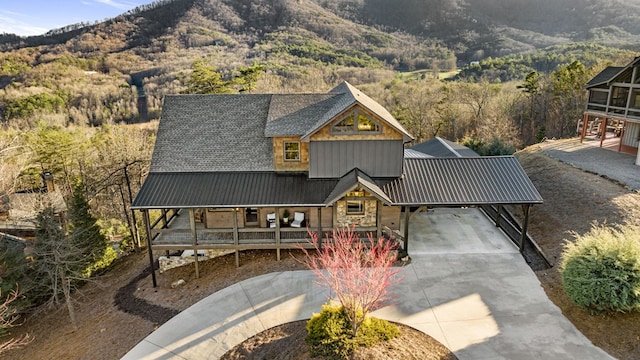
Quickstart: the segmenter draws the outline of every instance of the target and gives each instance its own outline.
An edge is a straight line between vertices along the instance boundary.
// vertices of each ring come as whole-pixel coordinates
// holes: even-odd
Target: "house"
[[[67,206],[61,193],[56,190],[52,174],[47,171],[42,175],[44,183],[44,187],[8,194],[0,195],[0,231],[17,236],[35,237],[36,219],[39,213],[45,206],[52,206],[55,216],[62,217],[67,210]]]
[[[153,250],[189,249],[193,251],[212,249],[234,249],[238,263],[238,251],[245,249],[276,249],[279,258],[281,250],[307,244],[307,229],[324,234],[335,228],[352,225],[361,234],[383,235],[399,239],[403,251],[409,251],[409,212],[414,207],[475,206],[486,204],[519,204],[528,210],[531,205],[541,203],[541,197],[515,158],[511,156],[487,157],[462,155],[464,149],[454,149],[456,144],[438,140],[436,144],[404,148],[413,139],[405,128],[382,106],[350,84],[345,81],[327,93],[313,94],[262,94],[174,95],[165,97],[149,174],[131,207],[142,211],[151,243],[149,250],[150,262],[154,262]],[[424,151],[442,147],[455,153],[451,156],[433,156]],[[175,215],[188,212],[188,222]],[[160,215],[154,222],[150,217],[150,212]]]
[[[636,58],[624,67],[607,67],[587,83],[586,88],[589,94],[588,101],[581,126],[581,142],[590,133],[594,133],[599,137],[601,146],[609,131],[620,138],[618,147],[618,151],[624,151],[636,155],[636,164],[640,166],[640,154],[638,150],[640,139],[640,56]]]

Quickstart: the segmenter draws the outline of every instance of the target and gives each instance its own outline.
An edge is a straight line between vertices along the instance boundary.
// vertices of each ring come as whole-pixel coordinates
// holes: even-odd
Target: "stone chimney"
[[[44,185],[45,191],[48,192],[54,192],[55,190],[54,175],[50,172],[46,171],[42,173],[42,177]]]

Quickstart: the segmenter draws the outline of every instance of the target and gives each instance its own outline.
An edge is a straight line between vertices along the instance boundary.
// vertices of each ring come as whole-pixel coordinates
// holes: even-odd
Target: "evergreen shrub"
[[[342,306],[327,304],[322,307],[321,312],[313,315],[307,324],[308,335],[306,341],[311,346],[311,356],[323,356],[335,359],[344,359],[349,357],[355,349],[362,346],[366,347],[371,346],[381,341],[386,341],[396,337],[400,334],[399,329],[393,324],[385,320],[369,317],[367,317],[359,329],[355,337],[352,335],[351,324]]]
[[[627,226],[616,228],[594,225],[589,232],[581,236],[574,233],[575,241],[566,245],[561,266],[561,272],[564,288],[570,299],[580,306],[594,312],[624,312],[640,310],[640,227]]]

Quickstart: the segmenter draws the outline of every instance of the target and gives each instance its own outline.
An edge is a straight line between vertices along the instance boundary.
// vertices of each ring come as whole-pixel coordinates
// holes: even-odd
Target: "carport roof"
[[[362,175],[358,183],[363,181],[373,187],[378,187],[389,200],[390,205],[462,206],[492,204],[534,204],[543,202],[542,198],[514,156],[455,158],[412,158],[404,160],[404,175],[396,179],[371,179]],[[327,206],[332,194],[339,185],[339,179],[308,179],[305,173],[285,174],[270,172],[210,172],[182,173],[151,173],[133,202],[132,208],[139,209],[170,208],[227,207],[304,206]]]
[[[383,191],[390,197],[395,205],[462,206],[492,204],[531,204],[542,203],[543,199],[514,156],[497,156],[493,157],[441,158],[404,159],[404,175],[382,186]]]

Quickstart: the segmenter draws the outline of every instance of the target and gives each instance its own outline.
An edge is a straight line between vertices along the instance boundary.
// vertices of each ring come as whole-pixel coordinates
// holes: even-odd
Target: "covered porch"
[[[583,119],[578,124],[577,131],[580,136],[580,141],[592,145],[596,145],[605,149],[629,154],[634,156],[638,156],[638,148],[640,140],[640,120],[625,118],[620,118],[613,116],[600,113],[585,112]]]
[[[309,232],[316,232],[321,240],[330,235],[335,226],[331,215],[339,210],[334,207],[296,208],[294,213],[303,214],[314,214],[314,216],[306,216],[298,228],[291,221],[285,222],[280,217],[282,208],[233,208],[218,211],[211,209],[194,209],[194,208],[142,210],[144,221],[150,243],[148,247],[149,257],[153,269],[154,252],[166,251],[167,256],[171,251],[188,250],[194,255],[209,250],[229,250],[235,253],[236,266],[240,266],[239,251],[256,249],[275,250],[278,262],[281,257],[281,250],[305,248],[313,248]],[[400,208],[384,206],[378,202],[375,208],[375,223],[368,226],[352,225],[360,238],[366,240],[370,234],[376,238],[382,237],[395,242],[400,253],[406,253],[407,237],[399,232]],[[222,215],[227,221],[219,220],[215,223],[218,227],[208,227],[202,216],[203,210]],[[254,209],[258,209],[257,214],[275,215],[275,221],[270,222],[268,216],[264,216],[254,224],[247,225],[246,217],[251,215]],[[199,275],[198,256],[193,256],[197,278]],[[407,232],[409,216],[405,216],[405,225],[401,227]],[[151,276],[156,286],[155,272]],[[152,220],[152,213],[160,215]],[[409,214],[408,206],[405,214]],[[383,221],[383,213],[387,215]],[[383,225],[386,219],[388,225]]]
[[[479,207],[485,205],[522,205],[525,212],[523,230],[525,235],[530,205],[542,203],[542,198],[513,156],[444,158],[405,158],[403,176],[390,179],[373,179],[357,168],[338,179],[308,179],[305,174],[249,173],[184,173],[150,174],[131,207],[143,213],[149,241],[149,258],[153,269],[154,251],[189,250],[196,254],[203,250],[230,250],[236,252],[236,265],[239,265],[239,251],[249,249],[275,249],[279,260],[281,250],[310,246],[307,229],[319,234],[322,239],[334,229],[353,225],[362,238],[383,236],[398,242],[398,251],[409,254],[409,222],[411,211],[420,208],[449,207]],[[291,214],[303,214],[298,228],[282,219],[286,209]],[[195,260],[196,277],[199,270]]]

